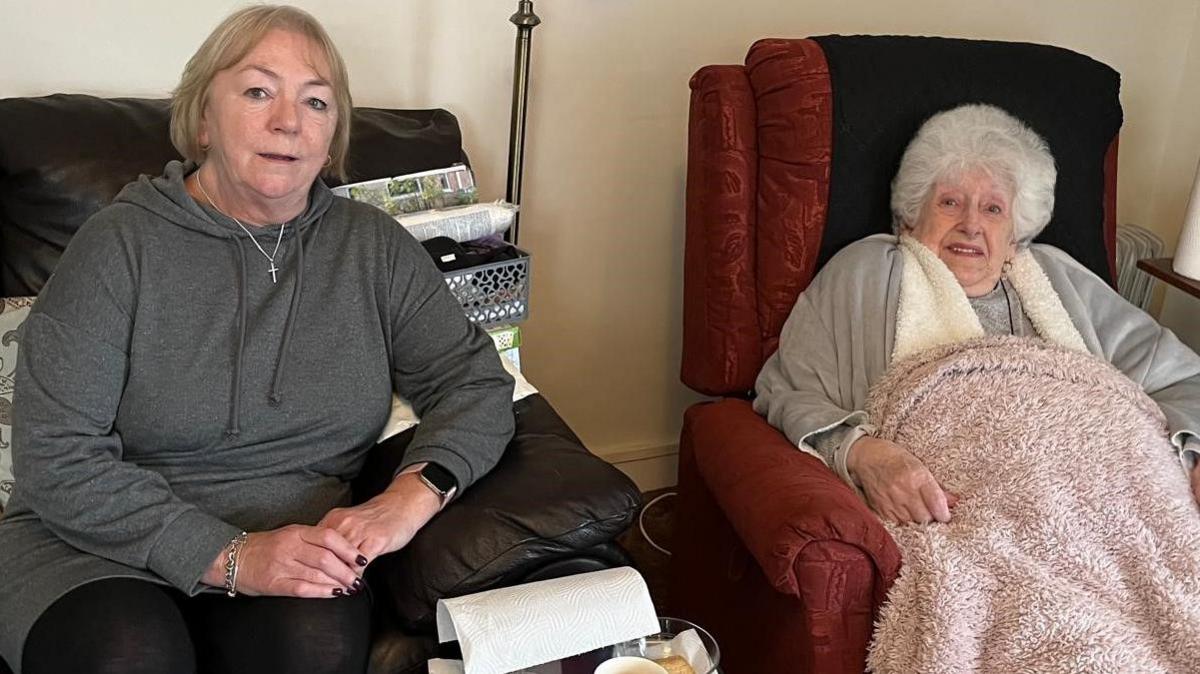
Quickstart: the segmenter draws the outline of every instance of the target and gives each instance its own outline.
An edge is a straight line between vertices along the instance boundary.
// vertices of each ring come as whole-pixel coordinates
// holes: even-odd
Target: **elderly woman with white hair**
[[[1031,242],[1048,223],[1054,207],[1055,163],[1044,141],[1026,125],[995,106],[965,105],[930,117],[907,147],[891,189],[895,235],[874,235],[844,248],[823,268],[797,302],[782,331],[778,351],[768,359],[757,380],[754,407],[801,449],[815,454],[847,482],[859,489],[871,507],[884,519],[898,523],[948,522],[958,496],[943,489],[924,464],[903,446],[877,437],[866,409],[869,390],[894,361],[936,345],[990,335],[1015,335],[1070,347],[1103,358],[1141,386],[1165,414],[1171,441],[1189,471],[1194,464],[1200,430],[1200,358],[1146,314],[1126,302],[1097,276],[1057,248]],[[1200,470],[1190,472],[1193,493],[1200,499]]]

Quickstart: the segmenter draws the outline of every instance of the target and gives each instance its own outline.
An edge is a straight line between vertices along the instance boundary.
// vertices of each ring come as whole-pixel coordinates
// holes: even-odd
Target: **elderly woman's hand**
[[[439,512],[442,504],[440,498],[422,482],[416,473],[403,473],[396,477],[386,490],[377,496],[357,506],[332,509],[317,526],[328,527],[340,533],[353,545],[359,549],[369,562],[380,555],[402,549],[428,521]]]
[[[882,517],[900,524],[910,523],[949,522],[951,515],[950,510],[957,502],[957,496],[943,490],[922,462],[902,447],[889,441],[864,435],[852,445],[847,456],[847,470],[863,490],[871,507]]]

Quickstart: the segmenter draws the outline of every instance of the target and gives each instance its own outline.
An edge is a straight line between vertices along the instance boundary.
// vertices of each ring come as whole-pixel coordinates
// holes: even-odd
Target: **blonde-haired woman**
[[[344,173],[352,105],[344,64],[322,27],[310,15],[291,7],[255,6],[235,13],[218,26],[187,65],[173,104],[171,138],[187,162],[170,162],[161,177],[134,182],[76,234],[25,324],[14,423],[16,489],[0,528],[0,652],[17,672],[362,672],[371,630],[364,570],[377,556],[400,549],[443,505],[494,466],[512,433],[511,384],[486,334],[466,320],[423,249],[383,213],[332,195],[318,176]],[[423,421],[389,489],[364,504],[349,508],[349,487],[388,417],[393,390],[411,400]]]

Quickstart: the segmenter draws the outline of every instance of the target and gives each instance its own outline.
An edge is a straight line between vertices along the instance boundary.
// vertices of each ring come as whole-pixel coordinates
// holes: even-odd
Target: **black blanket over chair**
[[[993,104],[1021,119],[1046,140],[1057,164],[1056,204],[1069,206],[1056,208],[1052,220],[1036,241],[1060,247],[1104,279],[1112,280],[1102,231],[1096,224],[1103,221],[1104,156],[1123,119],[1118,97],[1121,76],[1112,68],[1078,53],[1052,46],[1010,42],[968,41],[960,39],[834,35],[812,38],[820,44],[828,62],[833,92],[833,137],[828,219],[817,265],[821,266],[845,245],[871,234],[891,231],[890,186],[904,150],[922,123],[933,114],[968,102]]]

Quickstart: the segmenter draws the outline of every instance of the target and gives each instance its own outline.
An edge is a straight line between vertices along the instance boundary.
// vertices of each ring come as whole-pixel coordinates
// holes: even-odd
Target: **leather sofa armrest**
[[[433,631],[437,600],[523,582],[529,575],[551,563],[586,555],[612,540],[630,525],[641,506],[641,495],[635,484],[615,467],[590,453],[545,399],[536,393],[513,404],[517,431],[498,464],[427,524],[406,548],[375,561],[371,569],[386,585],[386,592],[404,629],[417,633]],[[396,466],[400,465],[412,433],[408,431],[376,445],[354,486],[356,502],[364,500],[386,487]]]
[[[804,599],[796,569],[828,541],[839,542],[859,549],[874,563],[876,604],[881,601],[899,572],[902,555],[881,522],[852,489],[816,458],[799,450],[752,409],[750,402],[730,399],[691,407],[685,415],[683,434],[692,445],[699,474],[775,590]]]

